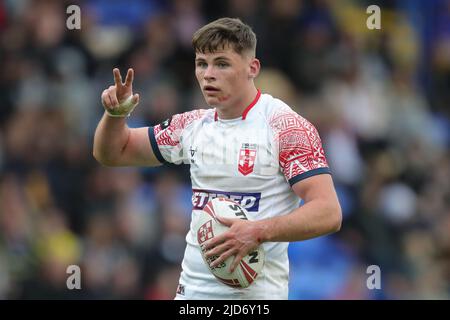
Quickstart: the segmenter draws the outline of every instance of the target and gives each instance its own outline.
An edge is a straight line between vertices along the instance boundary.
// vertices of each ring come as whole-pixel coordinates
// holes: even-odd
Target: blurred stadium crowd
[[[257,53],[262,63],[262,71],[256,84],[260,89],[284,100],[319,128],[345,217],[342,229],[338,234],[290,244],[291,272],[290,299],[449,299],[450,290],[450,0],[421,1],[241,0],[216,1],[186,0],[100,0],[67,2],[56,0],[0,0],[0,299],[56,298],[115,299],[173,299],[178,280],[190,215],[191,195],[188,167],[183,165],[152,168],[105,168],[92,159],[93,132],[103,112],[100,100],[101,91],[113,83],[112,68],[120,66],[123,76],[129,66],[135,69],[134,91],[141,94],[141,103],[128,121],[134,127],[159,123],[173,114],[206,106],[193,74],[194,58],[190,43],[193,32],[205,23],[222,16],[239,17],[253,27],[258,37]],[[81,30],[67,30],[66,6],[77,3],[81,9]],[[372,4],[381,6],[382,30],[368,30],[366,7]],[[81,290],[68,290],[66,267],[73,264],[81,267]],[[381,270],[381,290],[367,290],[368,265],[378,265]]]

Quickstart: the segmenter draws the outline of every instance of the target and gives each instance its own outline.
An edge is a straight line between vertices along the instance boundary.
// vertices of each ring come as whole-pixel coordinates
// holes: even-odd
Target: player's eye
[[[197,67],[204,68],[208,67],[207,66],[207,63],[206,63],[203,61],[199,61],[196,63]]]
[[[218,62],[217,65],[219,68],[224,68],[228,66],[229,66],[229,64],[224,62]]]

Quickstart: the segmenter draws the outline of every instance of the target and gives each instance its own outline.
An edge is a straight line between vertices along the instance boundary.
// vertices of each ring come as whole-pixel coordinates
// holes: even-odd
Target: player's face
[[[196,52],[195,67],[196,76],[203,94],[208,105],[213,106],[228,106],[238,102],[240,98],[240,93],[246,90],[254,76],[252,74],[253,70],[252,65],[256,59],[246,55],[241,55],[237,53],[232,48],[228,48],[219,51],[203,53]]]

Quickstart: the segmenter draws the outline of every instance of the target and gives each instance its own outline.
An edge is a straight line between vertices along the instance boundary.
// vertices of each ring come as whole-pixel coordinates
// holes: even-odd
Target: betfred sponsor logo
[[[259,208],[259,202],[261,197],[261,193],[252,193],[232,192],[228,192],[212,190],[193,189],[193,196],[192,201],[194,210],[202,210],[207,203],[211,200],[218,197],[224,197],[229,199],[237,203],[250,212],[258,212]]]

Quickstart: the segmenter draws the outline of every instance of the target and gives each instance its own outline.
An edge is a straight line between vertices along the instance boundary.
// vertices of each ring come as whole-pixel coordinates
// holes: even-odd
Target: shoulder
[[[183,130],[198,121],[201,121],[209,118],[213,119],[214,115],[214,109],[198,109],[190,111],[173,115],[172,117],[155,126],[155,131],[157,132],[161,131],[168,130],[173,132]]]
[[[306,119],[295,111],[288,105],[283,101],[268,94],[265,94],[264,97],[265,106],[264,111],[266,120],[269,126],[275,133],[279,133],[288,131],[291,129],[315,130],[315,127]]]
[[[197,121],[201,121],[209,118],[213,119],[214,115],[214,110],[212,109],[197,109],[195,110],[194,110],[178,114],[172,116],[171,123],[174,127],[181,128],[185,128]]]
[[[318,132],[314,125],[296,112],[285,103],[279,99],[271,98],[270,106],[266,106],[267,114],[267,122],[273,133],[273,140],[278,149],[279,162],[286,178],[291,186],[297,182],[313,175],[325,173],[330,173],[321,140]]]

